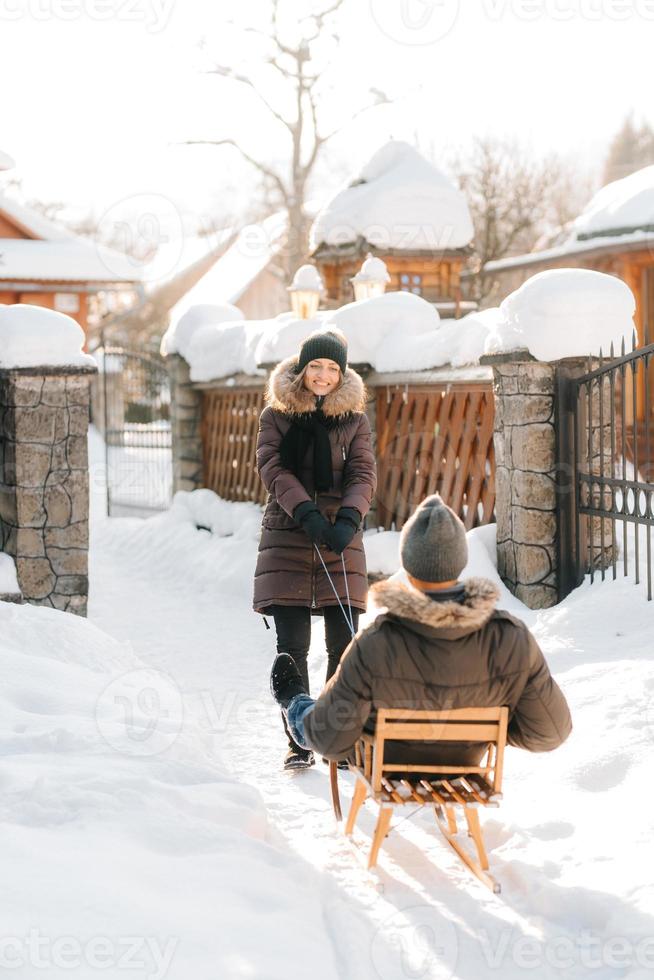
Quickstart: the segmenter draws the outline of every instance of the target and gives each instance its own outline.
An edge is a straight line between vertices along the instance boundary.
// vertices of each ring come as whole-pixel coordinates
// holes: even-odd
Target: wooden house
[[[410,291],[433,303],[443,317],[457,317],[475,307],[474,303],[462,301],[461,272],[472,252],[473,225],[465,197],[449,180],[410,145],[400,141],[391,141],[379,149],[357,175],[324,206],[315,219],[311,232],[311,259],[321,272],[326,292],[323,305],[327,308],[336,308],[355,299],[351,279],[359,270],[368,253],[384,259],[390,276],[387,291]]]
[[[7,304],[23,303],[46,307],[68,314],[79,323],[88,339],[90,321],[100,317],[107,296],[119,297],[127,306],[136,301],[140,286],[137,270],[127,256],[74,233],[0,192],[0,303]]]
[[[643,346],[654,343],[654,166],[650,166],[601,188],[578,217],[562,230],[557,241],[548,248],[487,263],[483,271],[495,277],[498,302],[519,287],[527,278],[546,269],[567,268],[581,268],[599,271],[622,279],[632,289],[636,302],[635,320],[637,345]],[[647,420],[654,423],[654,399],[646,397],[645,372],[638,376],[636,396],[637,417],[641,426]],[[648,380],[649,393],[654,392],[653,362]],[[631,400],[629,396],[627,409],[632,417]]]

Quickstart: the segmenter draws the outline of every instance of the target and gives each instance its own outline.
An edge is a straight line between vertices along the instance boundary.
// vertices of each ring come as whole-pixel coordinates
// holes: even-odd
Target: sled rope
[[[348,616],[338,594],[333,581],[330,575],[318,546],[314,542],[314,547],[319,557],[325,572],[333,591],[353,638],[355,635],[349,593],[344,557],[341,552],[341,557],[347,600],[350,616]]]

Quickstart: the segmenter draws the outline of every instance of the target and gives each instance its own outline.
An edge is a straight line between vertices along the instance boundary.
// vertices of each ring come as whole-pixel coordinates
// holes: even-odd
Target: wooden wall
[[[462,259],[446,259],[440,260],[429,256],[400,257],[399,256],[382,256],[392,280],[387,284],[387,291],[409,290],[420,289],[419,295],[431,302],[446,300],[456,302],[461,300],[460,276],[462,264]],[[315,260],[325,284],[327,304],[330,308],[354,301],[354,291],[350,280],[360,269],[365,256],[357,256],[352,258]],[[405,285],[401,280],[402,275],[409,275],[410,282]],[[413,276],[420,276],[420,285],[413,282]]]
[[[376,526],[399,530],[420,501],[427,495],[437,492],[460,515],[467,528],[493,522],[495,501],[493,433],[494,404],[491,383],[472,383],[445,385],[380,386],[375,390],[375,417],[378,487],[376,498]],[[265,502],[267,495],[256,471],[255,457],[259,415],[264,405],[263,387],[241,388],[209,388],[203,391],[202,410],[203,484],[226,500]]]

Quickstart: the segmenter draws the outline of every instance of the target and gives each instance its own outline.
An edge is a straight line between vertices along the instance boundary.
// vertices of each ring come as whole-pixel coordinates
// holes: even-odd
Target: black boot
[[[283,766],[285,770],[292,770],[305,769],[315,764],[314,753],[308,749],[304,749],[296,746],[289,749],[285,757]]]
[[[293,658],[288,653],[279,653],[274,660],[271,672],[270,683],[271,691],[274,698],[283,709],[287,708],[292,698],[299,694],[307,694],[300,674]]]

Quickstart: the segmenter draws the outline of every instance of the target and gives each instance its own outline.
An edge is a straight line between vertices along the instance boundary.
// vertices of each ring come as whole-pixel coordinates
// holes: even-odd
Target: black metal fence
[[[104,436],[107,514],[116,516],[151,512],[168,508],[172,496],[172,447],[170,423],[170,386],[168,372],[164,362],[155,357],[116,347],[104,347],[95,352],[99,367],[92,405],[93,421]]]
[[[634,349],[626,354],[623,344],[620,356],[616,357],[612,347],[608,360],[602,356],[586,364],[582,374],[570,368],[558,373],[558,477],[560,598],[564,596],[590,573],[590,579],[633,575],[637,585],[645,578],[648,600],[652,599],[652,552],[651,537],[654,519],[654,423],[651,398],[654,343],[636,350],[634,338]]]

